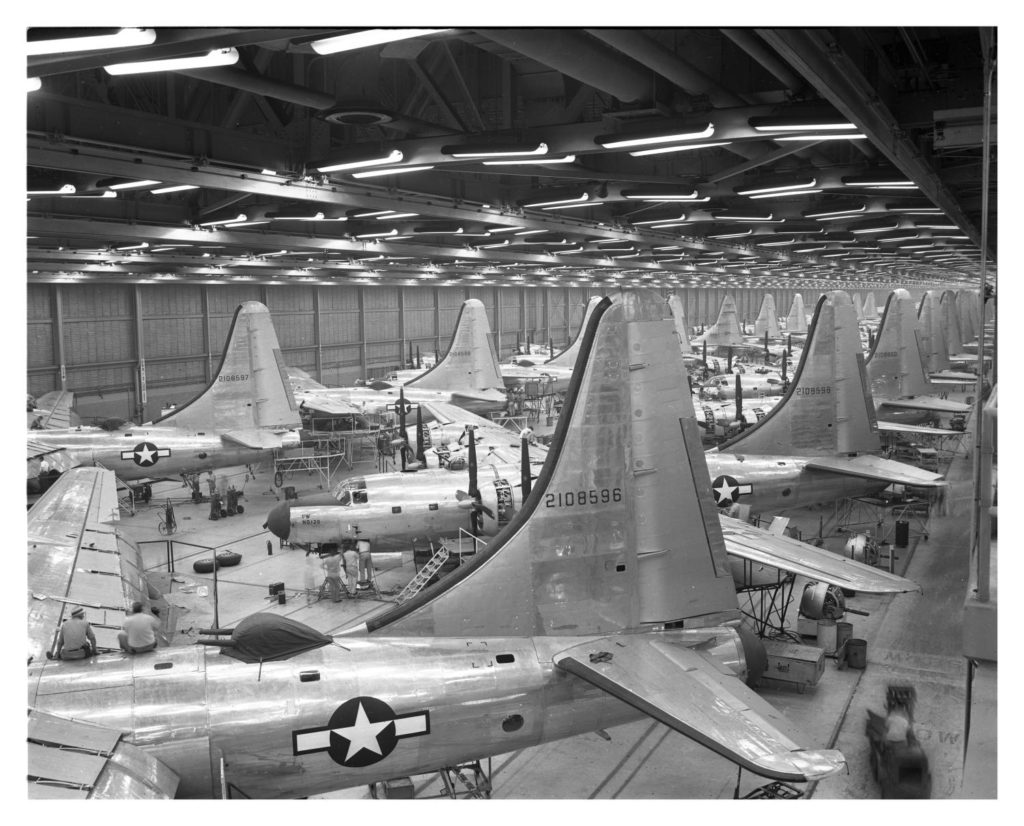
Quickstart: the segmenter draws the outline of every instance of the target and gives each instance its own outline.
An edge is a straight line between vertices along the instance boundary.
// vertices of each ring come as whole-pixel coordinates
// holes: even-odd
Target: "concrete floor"
[[[855,637],[868,640],[866,670],[839,670],[831,658],[818,685],[801,693],[781,683],[765,684],[759,693],[800,724],[815,746],[841,748],[848,760],[850,772],[809,786],[804,793],[819,799],[877,798],[879,791],[869,772],[864,726],[867,708],[882,710],[887,681],[911,681],[918,689],[917,730],[931,762],[934,799],[976,798],[994,795],[995,727],[989,732],[990,750],[966,780],[963,772],[966,695],[966,666],[961,647],[960,627],[966,581],[970,459],[969,451],[950,461],[951,490],[942,515],[933,513],[927,527],[928,538],[913,535],[909,548],[897,550],[896,569],[923,585],[923,593],[891,597],[855,596],[847,604],[869,616],[847,614]],[[222,474],[243,493],[244,515],[209,521],[209,507],[183,501],[188,491],[177,482],[155,484],[152,502],[121,522],[126,533],[141,543],[149,571],[166,571],[168,555],[173,555],[175,573],[162,577],[169,589],[175,643],[192,643],[214,621],[213,574],[194,574],[191,562],[228,548],[244,555],[240,565],[218,571],[216,613],[223,628],[261,609],[290,616],[330,634],[388,606],[387,597],[397,592],[414,574],[411,553],[374,556],[381,599],[361,598],[334,603],[314,599],[324,574],[298,549],[282,548],[261,526],[271,508],[284,496],[267,468],[251,479],[242,469]],[[741,797],[763,783],[748,772],[737,778],[736,766],[660,724],[647,720],[609,729],[606,739],[596,732],[492,759],[493,798],[515,799],[712,799],[733,797],[738,782]],[[834,508],[819,507],[791,513],[806,538],[817,534],[821,522],[830,530]],[[158,535],[159,506],[168,498],[174,499],[178,530],[169,540]],[[316,477],[300,472],[283,483],[295,487],[299,497],[319,492]],[[436,795],[443,788],[438,774],[413,778],[418,798]],[[269,598],[268,586],[276,582],[285,583],[286,603]],[[328,795],[349,800],[369,797],[363,787]],[[827,536],[825,547],[840,552],[848,535]],[[976,690],[976,696],[994,696],[994,677]],[[375,472],[375,462],[357,463],[353,472]],[[882,530],[891,537],[894,514],[888,513]],[[798,604],[803,585],[798,579],[793,600]],[[788,620],[795,626],[795,604]]]

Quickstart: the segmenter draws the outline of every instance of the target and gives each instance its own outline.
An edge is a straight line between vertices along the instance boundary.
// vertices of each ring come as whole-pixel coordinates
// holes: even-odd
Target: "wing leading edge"
[[[736,677],[722,672],[716,664],[693,649],[639,635],[599,638],[563,651],[554,657],[555,665],[583,679],[756,774],[779,780],[801,782],[821,779],[839,771],[846,765],[842,754],[835,750],[805,750],[798,742],[806,737],[794,730],[782,714],[748,688]]]

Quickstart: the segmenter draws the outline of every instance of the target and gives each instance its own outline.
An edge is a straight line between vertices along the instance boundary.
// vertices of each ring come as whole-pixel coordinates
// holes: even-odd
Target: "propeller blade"
[[[531,491],[530,463],[529,444],[526,430],[521,437],[521,456],[520,461],[521,483],[524,501]]]

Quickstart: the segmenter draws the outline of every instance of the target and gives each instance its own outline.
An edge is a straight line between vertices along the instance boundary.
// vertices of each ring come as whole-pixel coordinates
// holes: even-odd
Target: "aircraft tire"
[[[279,471],[274,473],[274,486],[279,488],[282,487],[284,479],[283,474]]]
[[[216,559],[219,565],[223,567],[231,567],[239,564],[242,558],[242,555],[236,552],[228,551],[224,551],[216,554]]]
[[[197,573],[212,573],[215,567],[220,568],[220,563],[214,559],[210,558],[205,558],[195,561],[193,564],[193,570]]]

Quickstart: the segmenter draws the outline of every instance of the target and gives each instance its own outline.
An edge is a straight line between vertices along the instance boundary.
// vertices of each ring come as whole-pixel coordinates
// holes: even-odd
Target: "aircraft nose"
[[[290,534],[290,505],[286,502],[282,502],[273,508],[270,512],[267,519],[266,526],[275,536],[282,540],[287,541]]]

